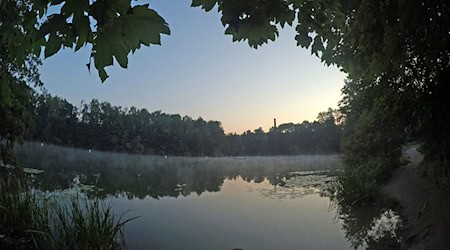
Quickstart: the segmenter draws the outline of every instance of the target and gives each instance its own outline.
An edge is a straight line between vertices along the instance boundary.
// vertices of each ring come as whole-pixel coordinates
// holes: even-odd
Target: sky
[[[40,69],[42,82],[49,93],[66,99],[77,107],[83,101],[89,101],[94,98],[124,107],[134,106],[152,111],[160,110],[167,113],[185,115],[195,118],[201,117],[206,120],[220,120],[226,133],[233,132],[240,133],[262,127],[266,132],[272,125],[275,117],[278,124],[290,122],[300,123],[306,120],[313,121],[319,112],[332,108],[336,108],[341,96],[345,75],[333,66],[327,67],[308,51],[296,46],[295,29],[289,26],[281,31],[278,39],[255,50],[249,47],[246,42],[232,42],[231,36],[224,34],[224,28],[220,21],[220,15],[217,11],[205,12],[199,8],[190,8],[191,0],[154,0],[149,2],[151,8],[155,9],[167,22],[171,30],[171,35],[162,37],[162,46],[143,47],[134,54],[130,54],[128,69],[123,69],[117,64],[106,69],[110,76],[102,85],[95,69],[88,72],[86,65],[89,61],[90,48],[85,48],[75,53],[70,49],[64,49],[54,56],[44,60]]]

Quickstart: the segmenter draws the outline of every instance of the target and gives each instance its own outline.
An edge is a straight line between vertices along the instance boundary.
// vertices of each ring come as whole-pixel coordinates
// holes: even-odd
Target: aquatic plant
[[[57,194],[49,195],[30,188],[26,183],[26,179],[7,172],[0,180],[0,233],[4,234],[6,243],[0,241],[0,247],[48,249],[117,249],[123,246],[124,225],[138,217],[125,218],[125,213],[120,215],[113,213],[112,204],[96,198],[90,200],[86,198],[81,198],[77,195],[70,197],[68,201],[56,201]]]
[[[379,168],[377,163],[372,161],[362,165],[358,166],[358,168],[345,168],[343,172],[339,175],[335,184],[337,198],[342,201],[341,203],[352,205],[359,203],[364,203],[371,200],[375,197],[378,192],[378,188],[377,177],[379,174]]]
[[[15,237],[24,237],[32,240],[32,244],[29,240],[24,244],[30,244],[37,246],[39,242],[46,241],[47,239],[49,227],[49,214],[51,209],[51,205],[48,199],[37,192],[28,188],[24,180],[14,174],[6,174],[6,176],[0,178],[0,229],[2,232]]]
[[[391,238],[395,240],[399,243],[400,239],[397,234],[398,234],[398,230],[402,227],[402,221],[399,215],[393,210],[389,209],[380,214],[379,217],[373,219],[372,225],[371,229],[367,233],[368,237],[372,238],[374,240],[379,240],[385,238]]]
[[[97,198],[90,200],[86,197],[82,198],[77,195],[71,197],[68,204],[61,204],[54,207],[56,217],[53,230],[54,237],[53,238],[56,249],[113,249],[120,248],[124,243],[124,233],[123,228],[125,224],[137,218],[138,217],[124,218],[125,214],[118,215],[113,212],[111,203],[106,204]]]

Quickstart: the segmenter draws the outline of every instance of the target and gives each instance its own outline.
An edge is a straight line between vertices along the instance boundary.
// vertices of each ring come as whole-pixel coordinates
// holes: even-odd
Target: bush
[[[392,170],[396,167],[400,166],[400,158],[402,154],[402,146],[406,140],[406,132],[405,127],[396,111],[399,107],[390,105],[391,97],[392,93],[377,93],[375,88],[374,96],[352,96],[348,101],[353,102],[352,109],[345,111],[347,120],[344,129],[344,137],[341,144],[344,155],[343,160],[344,166],[344,170],[342,174],[338,179],[337,186],[338,198],[342,199],[344,203],[354,204],[357,203],[365,203],[374,199],[378,194],[378,189],[381,183],[386,180]]]
[[[421,174],[428,178],[431,182],[435,183],[438,187],[446,191],[450,191],[450,175],[449,166],[446,160],[430,159],[424,159],[420,165],[419,166],[419,167]]]
[[[382,158],[370,158],[364,163],[359,165],[353,166],[346,165],[342,173],[338,177],[335,189],[337,198],[341,203],[351,205],[357,204],[362,205],[372,202],[379,196],[379,186],[389,175],[392,168],[391,164]]]

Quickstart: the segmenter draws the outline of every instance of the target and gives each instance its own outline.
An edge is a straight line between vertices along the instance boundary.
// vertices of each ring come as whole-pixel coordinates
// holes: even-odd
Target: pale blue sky
[[[130,57],[128,69],[122,69],[117,65],[107,69],[111,77],[102,85],[95,71],[88,73],[86,66],[89,60],[89,49],[83,49],[76,53],[67,49],[44,61],[41,67],[42,80],[50,93],[65,98],[78,107],[82,99],[89,101],[93,98],[127,107],[134,106],[152,111],[161,110],[167,113],[177,113],[195,118],[200,116],[208,120],[220,120],[226,132],[240,132],[261,127],[266,131],[273,125],[273,118],[277,118],[278,124],[289,122],[297,123],[306,120],[314,120],[319,112],[331,107],[337,107],[345,75],[334,67],[326,67],[308,51],[296,46],[294,29],[290,27],[285,28],[276,42],[264,46],[256,50],[251,48],[244,42],[232,42],[231,36],[225,35],[217,11],[205,13],[202,9],[189,7],[191,0],[154,0],[149,3],[169,24],[172,35],[163,37],[161,46],[143,47]]]

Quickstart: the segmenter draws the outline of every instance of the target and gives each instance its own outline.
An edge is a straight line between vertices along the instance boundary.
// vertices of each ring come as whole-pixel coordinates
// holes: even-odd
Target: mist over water
[[[27,143],[17,149],[17,153],[24,167],[32,166],[45,172],[33,176],[33,183],[38,189],[58,193],[81,193],[90,197],[100,197],[113,204],[115,212],[140,217],[125,226],[125,240],[129,249],[332,249],[347,249],[363,247],[374,238],[380,235],[380,230],[386,230],[383,223],[372,230],[372,221],[380,220],[383,211],[373,211],[372,217],[361,219],[362,223],[356,223],[351,211],[345,211],[333,201],[333,184],[341,166],[340,155],[310,155],[278,157],[182,157],[133,155],[93,151],[32,143]]]

